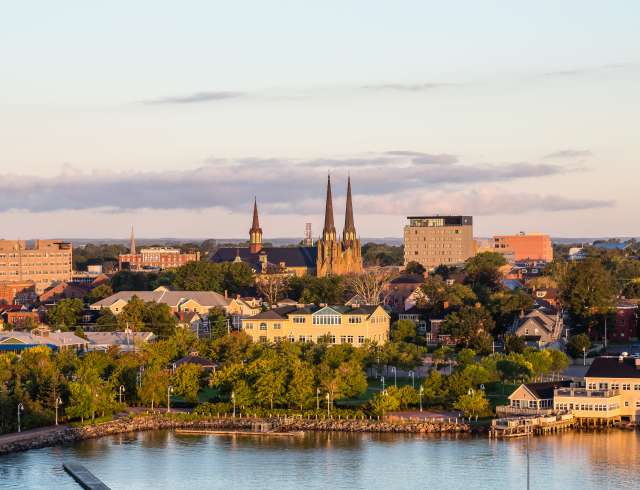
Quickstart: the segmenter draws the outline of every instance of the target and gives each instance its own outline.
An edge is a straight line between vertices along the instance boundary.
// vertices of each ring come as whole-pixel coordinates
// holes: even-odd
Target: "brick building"
[[[527,234],[522,232],[516,235],[498,235],[493,237],[493,250],[502,254],[511,262],[518,261],[534,261],[538,260],[548,262],[553,261],[553,250],[551,238],[545,234]]]
[[[475,254],[475,242],[473,238],[473,220],[471,216],[410,216],[408,225],[404,227],[404,262],[405,266],[410,262],[414,261],[419,263],[428,270],[432,269],[440,265],[448,265],[461,264]]]
[[[32,281],[16,281],[12,282],[0,282],[0,304],[7,304],[9,305],[18,303],[22,304],[24,302],[31,302],[35,300],[37,296],[35,292],[35,283]]]
[[[55,240],[36,240],[32,245],[22,240],[0,240],[0,282],[12,282],[33,281],[37,293],[40,293],[52,284],[61,281],[70,281],[72,277],[72,243]]]

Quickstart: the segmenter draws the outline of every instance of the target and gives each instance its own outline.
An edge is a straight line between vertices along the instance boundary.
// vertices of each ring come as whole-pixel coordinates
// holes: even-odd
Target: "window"
[[[625,391],[630,391],[631,389],[631,385],[626,383],[622,385],[622,389]]]
[[[267,324],[265,323],[260,323],[259,328],[262,331],[266,331],[267,329]]]
[[[336,344],[336,336],[334,335],[330,335],[329,338],[329,342],[332,344]]]
[[[259,338],[259,342],[262,343],[266,343],[267,341],[267,337],[265,336],[260,336]]]
[[[251,323],[245,323],[244,326],[244,328],[249,330],[253,329],[253,324]]]
[[[359,336],[358,339],[358,343],[360,344],[364,344],[365,341],[365,337],[363,336]]]
[[[529,402],[529,408],[536,408],[536,401],[532,401],[534,400],[530,401]]]
[[[342,344],[346,343],[346,336],[341,336],[340,339],[340,343]]]
[[[625,401],[625,402],[624,406],[627,407],[629,406],[629,401]]]
[[[353,344],[354,339],[352,335],[348,335],[350,336],[347,336],[347,342],[351,344]]]
[[[636,391],[640,391],[640,384],[635,384],[634,386],[634,390]]]
[[[596,383],[588,383],[588,390],[595,390],[596,388]]]
[[[599,383],[599,389],[602,390],[607,390],[608,388],[608,383]]]
[[[614,390],[619,390],[619,384],[617,383],[612,383],[611,385],[611,389]]]
[[[318,315],[313,317],[313,325],[337,325],[341,323],[340,315]]]
[[[273,325],[273,329],[281,329],[281,324],[279,323],[274,323]]]
[[[302,335],[300,337],[299,335],[299,340],[301,343],[305,343],[307,340],[306,336]]]
[[[356,316],[350,316],[349,319],[349,323],[351,324],[355,324],[362,323],[362,317]]]
[[[293,323],[296,324],[301,324],[305,323],[305,318],[302,316],[294,316],[293,319]]]
[[[640,408],[640,400],[639,400],[637,401],[636,402],[636,408]]]

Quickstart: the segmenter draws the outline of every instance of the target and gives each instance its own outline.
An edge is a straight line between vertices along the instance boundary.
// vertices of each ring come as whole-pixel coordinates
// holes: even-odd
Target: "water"
[[[279,490],[326,489],[460,489],[526,489],[526,453],[524,440],[493,441],[483,438],[363,434],[308,434],[298,438],[205,436],[185,436],[167,432],[122,435],[82,442],[70,447],[48,448],[0,457],[0,489],[76,489],[80,488],[61,468],[62,462],[75,461],[81,463],[113,489],[149,489],[172,488],[191,490],[203,488],[246,489],[275,488]],[[640,487],[640,433],[614,431],[607,433],[571,433],[530,439],[531,489],[611,489]]]

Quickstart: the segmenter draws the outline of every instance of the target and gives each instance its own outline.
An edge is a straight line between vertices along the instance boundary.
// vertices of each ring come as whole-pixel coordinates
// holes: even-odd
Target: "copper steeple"
[[[334,222],[331,186],[330,175],[328,176],[327,185],[326,203],[325,212],[325,221],[323,231],[323,239],[326,241],[335,241],[336,233]]]
[[[352,195],[350,177],[349,175],[348,180],[347,194],[346,201],[346,205],[345,220],[343,232],[343,239],[345,243],[355,240],[356,236],[356,232],[355,227],[353,214]]]

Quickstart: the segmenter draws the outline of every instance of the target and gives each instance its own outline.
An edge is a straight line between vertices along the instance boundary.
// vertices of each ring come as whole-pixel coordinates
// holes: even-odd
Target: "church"
[[[308,274],[320,277],[358,273],[363,271],[360,242],[357,236],[355,228],[350,177],[348,177],[345,219],[341,241],[338,239],[334,221],[331,184],[330,175],[327,181],[324,227],[321,237],[314,246],[282,247],[263,247],[263,234],[259,222],[257,200],[254,201],[252,226],[249,232],[249,247],[228,247],[218,249],[210,260],[214,262],[244,262],[249,264],[257,274],[285,273],[300,276]]]

